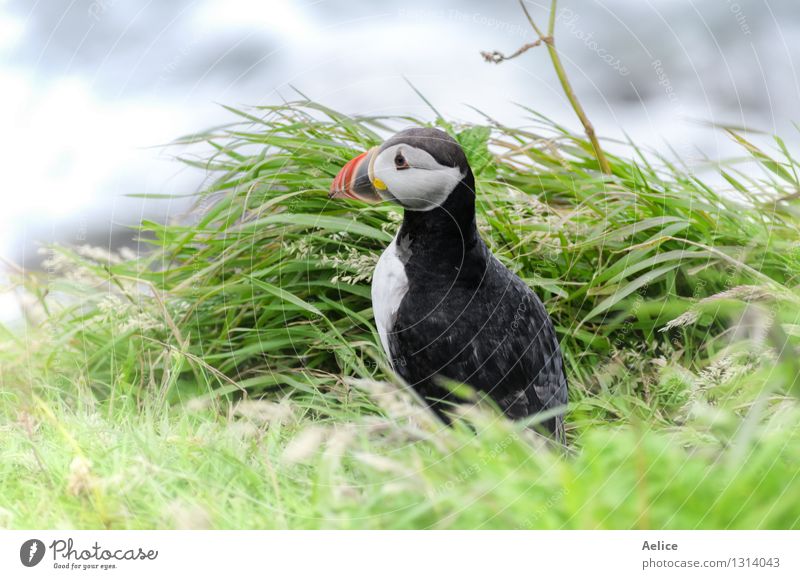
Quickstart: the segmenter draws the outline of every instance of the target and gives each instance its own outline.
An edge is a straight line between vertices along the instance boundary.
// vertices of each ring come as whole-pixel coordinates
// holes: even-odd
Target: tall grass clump
[[[382,358],[368,291],[372,267],[400,224],[398,207],[328,200],[329,183],[343,163],[402,127],[429,123],[410,117],[350,117],[308,100],[231,112],[232,124],[180,140],[184,161],[213,177],[186,217],[169,224],[143,222],[140,250],[114,252],[83,247],[49,248],[45,274],[19,274],[15,291],[25,298],[28,322],[24,328],[2,329],[0,409],[7,441],[0,462],[0,525],[105,527],[415,527],[592,528],[797,527],[800,516],[798,372],[800,233],[797,207],[798,165],[780,138],[764,145],[730,129],[748,160],[719,166],[711,182],[675,161],[620,143],[602,171],[592,142],[529,110],[530,126],[509,128],[489,118],[484,125],[433,120],[464,146],[476,176],[480,230],[496,255],[538,291],[554,320],[563,347],[571,387],[567,454],[561,454],[480,402],[465,408],[452,428],[443,428],[398,381]]]

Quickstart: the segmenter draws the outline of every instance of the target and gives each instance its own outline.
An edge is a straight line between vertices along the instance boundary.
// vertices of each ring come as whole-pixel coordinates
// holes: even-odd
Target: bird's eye
[[[408,162],[402,154],[403,153],[398,152],[394,159],[395,166],[397,170],[401,170],[409,168]]]

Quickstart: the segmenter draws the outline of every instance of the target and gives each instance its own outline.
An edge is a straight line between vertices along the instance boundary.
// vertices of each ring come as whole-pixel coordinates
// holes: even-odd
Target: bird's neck
[[[470,176],[461,181],[441,206],[425,211],[405,210],[403,223],[398,236],[411,246],[412,252],[415,256],[426,255],[437,261],[462,261],[466,253],[473,249],[480,240],[476,225],[474,182]]]

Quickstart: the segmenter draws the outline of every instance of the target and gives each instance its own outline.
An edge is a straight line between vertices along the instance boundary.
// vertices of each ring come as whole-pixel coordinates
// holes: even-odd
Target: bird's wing
[[[396,323],[397,333],[393,341],[392,354],[401,375],[413,385],[423,385],[441,376],[471,385],[488,393],[511,418],[522,418],[535,412],[563,406],[567,401],[567,385],[560,348],[553,325],[537,295],[520,279],[491,256],[485,263],[486,270],[475,287],[458,291],[457,287],[450,287],[441,299],[437,294],[426,303],[426,294],[417,294],[401,306]],[[547,421],[552,430],[557,430],[560,420]]]
[[[498,262],[496,266],[506,271],[504,278],[508,286],[499,304],[492,313],[493,325],[501,334],[495,336],[495,345],[491,351],[486,351],[491,345],[486,341],[472,341],[477,356],[483,359],[491,359],[495,376],[485,376],[487,382],[496,382],[497,395],[501,402],[506,404],[510,415],[528,415],[540,410],[547,410],[565,405],[567,401],[567,385],[560,346],[553,324],[540,299],[524,282]]]

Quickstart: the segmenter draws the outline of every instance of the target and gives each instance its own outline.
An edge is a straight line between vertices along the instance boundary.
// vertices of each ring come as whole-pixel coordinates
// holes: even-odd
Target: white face
[[[439,206],[444,202],[464,176],[459,168],[441,165],[427,151],[401,143],[384,149],[372,159],[369,168],[369,178],[382,197],[389,199],[394,198],[403,206],[416,211],[427,211]],[[387,190],[390,195],[386,195]]]

